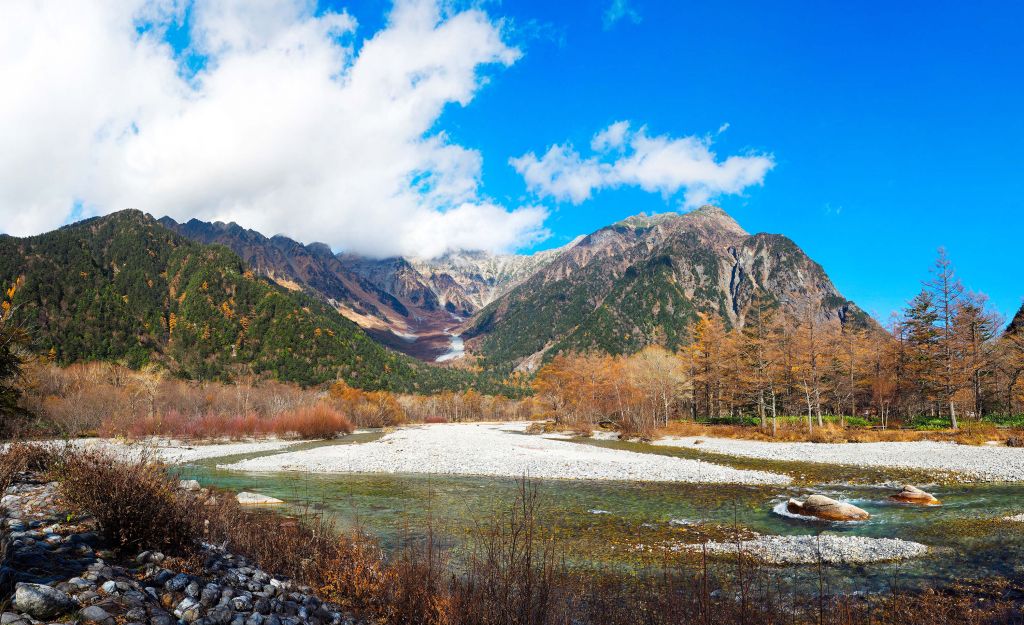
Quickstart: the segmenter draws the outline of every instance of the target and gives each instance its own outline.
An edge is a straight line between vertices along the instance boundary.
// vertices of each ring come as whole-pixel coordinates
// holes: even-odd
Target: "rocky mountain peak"
[[[703,225],[709,229],[723,233],[734,234],[738,236],[749,236],[749,233],[742,228],[736,220],[721,208],[713,205],[704,205],[684,215],[689,221]]]

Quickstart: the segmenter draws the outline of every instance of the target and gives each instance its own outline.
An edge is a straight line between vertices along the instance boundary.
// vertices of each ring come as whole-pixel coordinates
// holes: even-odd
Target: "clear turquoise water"
[[[936,548],[930,556],[899,563],[831,568],[832,583],[851,589],[879,590],[894,582],[911,586],[930,586],[956,579],[1024,575],[1024,525],[994,521],[1004,516],[1024,510],[1024,486],[1015,484],[937,485],[928,489],[944,502],[939,507],[919,507],[888,503],[892,488],[860,484],[805,484],[788,488],[583,481],[536,480],[544,523],[557,533],[570,562],[640,567],[636,546],[694,541],[694,522],[723,533],[736,526],[766,534],[813,534],[821,532],[914,540]],[[251,490],[283,499],[298,508],[310,508],[334,517],[343,526],[358,526],[376,535],[390,548],[420,532],[428,518],[457,544],[461,535],[507,509],[520,489],[517,480],[507,478],[361,474],[319,475],[285,473],[253,474],[220,470],[215,467],[243,458],[234,456],[181,467],[182,477],[197,478],[201,483],[237,491]],[[790,496],[800,496],[816,492],[852,502],[872,513],[871,520],[861,523],[829,523],[790,518],[774,511]],[[332,444],[356,444],[376,438],[380,434],[360,434]],[[809,573],[799,567],[788,567],[785,574],[799,577]],[[630,449],[643,452],[646,446],[633,444]],[[665,453],[652,447],[650,453]]]

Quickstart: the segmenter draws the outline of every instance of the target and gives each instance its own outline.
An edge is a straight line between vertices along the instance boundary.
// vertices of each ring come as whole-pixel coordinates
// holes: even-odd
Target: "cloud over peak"
[[[402,254],[428,256],[463,247],[508,250],[544,237],[545,209],[530,206],[508,209],[490,201],[480,192],[481,154],[454,142],[434,127],[447,105],[468,105],[484,82],[483,71],[515,64],[522,52],[505,42],[500,24],[476,8],[446,15],[433,0],[398,0],[384,28],[355,47],[356,20],[344,12],[319,13],[305,0],[150,0],[12,3],[0,24],[0,71],[6,96],[0,104],[0,213],[10,234],[29,234],[61,225],[77,207],[85,217],[133,206],[157,215],[238,222],[270,234],[283,233],[301,240],[325,240],[338,249],[374,255]],[[198,71],[186,71],[184,53],[176,53],[162,35],[183,17],[185,4],[190,6],[188,51],[205,59]]]
[[[648,192],[657,192],[668,198],[682,191],[684,208],[694,208],[722,195],[739,194],[749,187],[762,184],[765,176],[774,166],[773,156],[765,154],[732,155],[721,161],[711,149],[712,141],[707,137],[690,136],[675,138],[666,135],[650,136],[645,126],[635,130],[628,121],[619,121],[596,133],[591,142],[592,156],[584,157],[571,144],[556,144],[540,157],[532,152],[510,160],[510,164],[522,175],[529,189],[540,196],[579,204],[590,198],[596,190],[626,186],[636,186]]]

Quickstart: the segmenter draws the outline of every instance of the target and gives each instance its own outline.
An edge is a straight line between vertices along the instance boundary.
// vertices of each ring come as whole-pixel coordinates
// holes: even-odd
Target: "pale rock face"
[[[549,263],[565,250],[570,248],[581,239],[578,238],[566,246],[529,255],[508,254],[496,255],[478,251],[468,251],[452,252],[435,259],[410,258],[410,263],[436,294],[442,305],[447,306],[450,302],[455,309],[466,316],[487,305]]]

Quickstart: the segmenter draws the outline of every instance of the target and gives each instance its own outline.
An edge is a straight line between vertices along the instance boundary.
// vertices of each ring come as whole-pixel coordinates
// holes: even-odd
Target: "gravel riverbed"
[[[594,447],[536,436],[522,435],[523,424],[439,424],[399,429],[374,442],[311,449],[246,460],[221,467],[226,469],[256,472],[295,471],[318,473],[418,473],[569,479],[704,483],[769,484],[782,485],[791,482],[789,477],[762,471],[742,470],[702,461]]]
[[[738,550],[747,555],[767,564],[780,565],[815,564],[820,560],[828,564],[863,564],[896,561],[925,555],[929,549],[926,545],[895,538],[874,538],[870,537],[825,535],[817,536],[808,535],[804,536],[759,536],[753,539],[740,542],[713,542],[706,544],[710,554],[735,554]],[[700,550],[703,545],[688,545],[687,549]]]
[[[98,438],[73,439],[67,443],[79,449],[94,449],[110,452],[122,458],[132,458],[147,454],[169,464],[181,464],[225,456],[272,452],[308,442],[300,440],[283,440],[274,438],[239,441],[216,440],[199,442],[189,442],[165,438],[151,437],[132,442],[126,442],[118,439]],[[56,446],[62,446],[66,441],[48,440],[40,443]],[[6,450],[9,443],[0,444],[0,451]]]
[[[1024,482],[1024,448],[961,445],[953,443],[928,441],[912,442],[840,443],[777,442],[701,437],[681,437],[656,440],[654,445],[684,447],[727,455],[783,461],[797,461],[865,467],[885,467],[930,470],[958,474],[962,481],[983,482]]]

